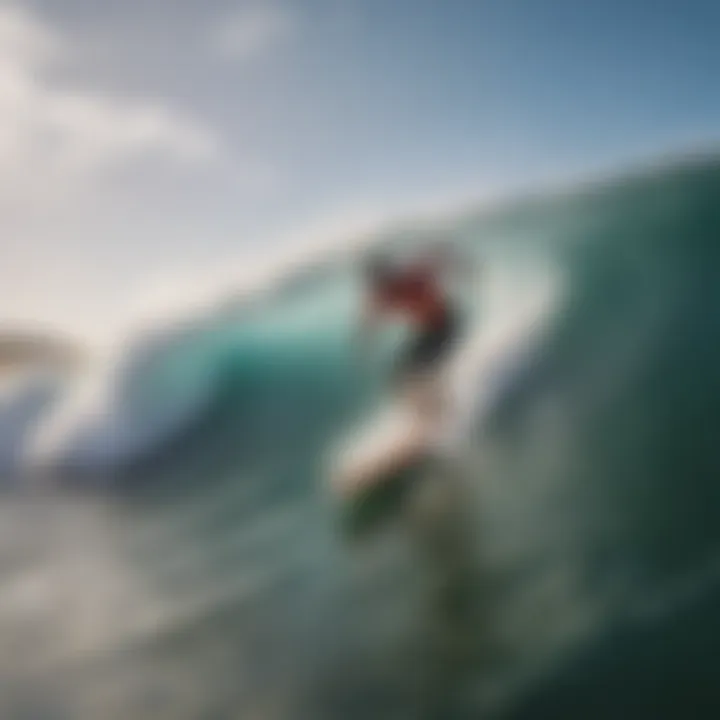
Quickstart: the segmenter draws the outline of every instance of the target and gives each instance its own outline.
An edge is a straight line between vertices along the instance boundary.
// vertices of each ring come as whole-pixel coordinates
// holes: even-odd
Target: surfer
[[[442,249],[425,254],[403,266],[398,266],[382,255],[373,255],[365,264],[365,277],[367,285],[367,295],[361,324],[363,341],[367,338],[368,331],[385,318],[400,315],[414,328],[413,336],[401,353],[394,376],[395,386],[415,400],[414,404],[424,415],[435,418],[443,411],[441,380],[442,368],[458,341],[461,333],[460,316],[443,281],[443,274],[449,263],[449,256]]]
[[[332,472],[333,484],[343,496],[353,497],[361,491],[392,477],[444,447],[448,431],[452,426],[451,361],[463,330],[463,319],[445,281],[445,273],[460,263],[443,248],[435,248],[400,264],[381,254],[372,254],[363,267],[364,300],[359,333],[359,353],[364,354],[369,346],[369,333],[384,320],[397,315],[408,322],[414,332],[401,352],[392,375],[392,394],[396,395],[370,423],[367,432],[355,433],[338,455]],[[475,263],[467,262],[462,269],[475,267]]]

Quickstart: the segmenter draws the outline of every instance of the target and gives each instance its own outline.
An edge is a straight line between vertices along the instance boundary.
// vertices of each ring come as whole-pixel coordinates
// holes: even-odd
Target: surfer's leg
[[[434,373],[432,365],[429,361],[431,354],[429,350],[433,340],[429,333],[422,333],[415,338],[402,354],[396,366],[393,378],[394,389],[401,398],[423,414],[427,411],[431,396],[430,389]]]
[[[397,377],[402,391],[410,394],[413,403],[424,417],[433,420],[440,420],[446,411],[445,366],[455,342],[457,333],[457,323],[452,315],[442,326],[421,333],[409,347],[398,365]]]
[[[444,414],[445,410],[445,398],[443,378],[443,374],[438,366],[433,366],[418,375],[415,381],[415,404],[421,414],[431,420],[440,420]]]
[[[395,383],[402,388],[407,386],[416,387],[423,384],[423,380],[431,373],[434,362],[438,353],[439,342],[440,338],[437,329],[421,331],[403,352],[395,369]]]

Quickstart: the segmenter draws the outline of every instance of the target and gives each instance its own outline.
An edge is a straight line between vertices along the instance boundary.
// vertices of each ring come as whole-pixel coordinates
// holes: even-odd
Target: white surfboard
[[[430,447],[433,434],[438,432],[436,426],[416,413],[408,403],[397,400],[385,408],[358,432],[353,432],[341,447],[334,460],[331,476],[334,492],[343,497],[354,496],[374,485],[395,476],[410,465],[420,460]]]

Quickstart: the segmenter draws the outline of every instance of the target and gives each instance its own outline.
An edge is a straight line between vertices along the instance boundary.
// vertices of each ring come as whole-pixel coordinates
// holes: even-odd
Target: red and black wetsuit
[[[375,304],[381,312],[400,313],[408,317],[417,329],[417,334],[401,361],[401,370],[406,371],[420,370],[433,365],[444,358],[457,334],[457,316],[442,287],[436,274],[432,268],[419,267],[399,272],[384,282],[380,288],[375,291]]]

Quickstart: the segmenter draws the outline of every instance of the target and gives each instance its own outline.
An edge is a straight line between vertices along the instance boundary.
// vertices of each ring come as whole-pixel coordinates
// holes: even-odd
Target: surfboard
[[[383,519],[394,516],[406,497],[406,493],[413,485],[419,470],[429,456],[431,425],[421,421],[402,399],[393,399],[380,410],[369,416],[360,426],[352,431],[335,451],[330,469],[331,494],[343,532],[356,537],[371,529],[376,529]]]
[[[427,453],[432,435],[436,429],[433,423],[420,417],[407,402],[394,401],[374,416],[358,431],[353,432],[340,449],[336,457],[331,477],[334,490],[342,499],[362,494],[376,484],[383,482],[422,460]]]

